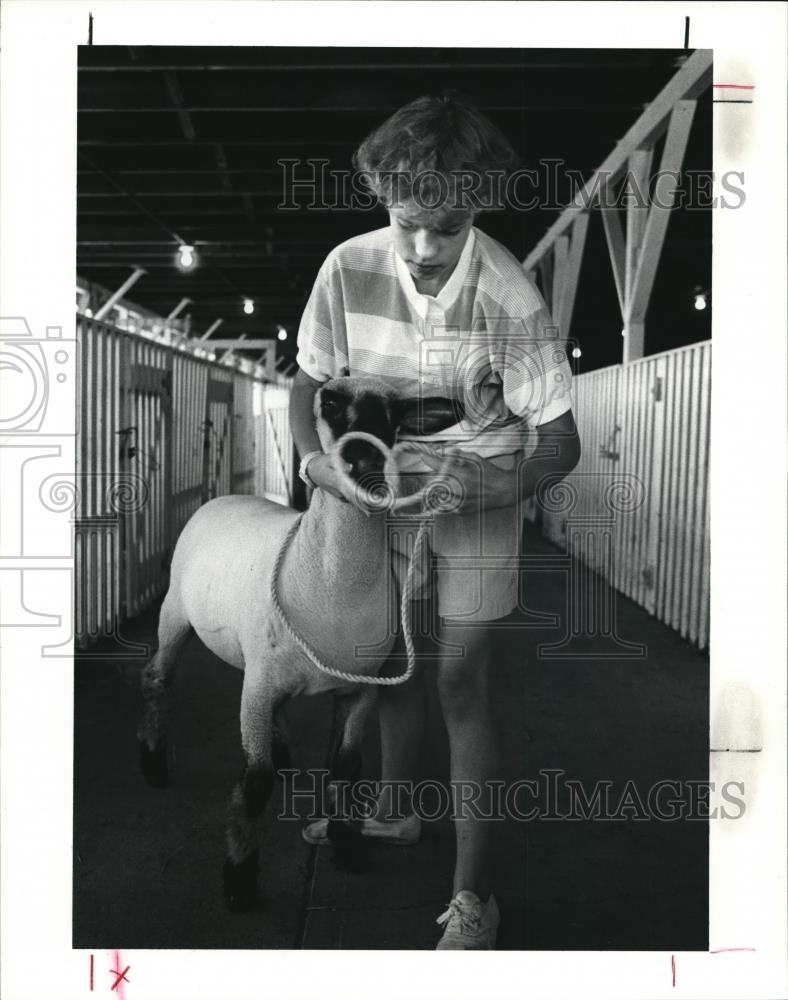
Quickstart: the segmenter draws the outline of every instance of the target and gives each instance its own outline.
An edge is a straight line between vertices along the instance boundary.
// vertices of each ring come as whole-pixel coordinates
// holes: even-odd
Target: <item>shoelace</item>
[[[459,924],[460,933],[464,934],[468,933],[472,934],[478,931],[481,920],[481,913],[474,907],[473,909],[464,907],[456,900],[452,900],[449,904],[447,909],[442,915],[437,918],[436,923],[442,925],[457,920]]]

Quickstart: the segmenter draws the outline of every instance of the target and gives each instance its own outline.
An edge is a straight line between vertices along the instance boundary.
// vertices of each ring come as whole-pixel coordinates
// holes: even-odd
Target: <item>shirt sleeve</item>
[[[537,426],[554,420],[572,408],[572,375],[563,341],[539,292],[523,274],[525,294],[521,296],[520,316],[513,315],[507,320],[498,351],[499,371],[503,386],[503,398],[508,408],[513,414],[524,418],[530,426]]]
[[[347,335],[340,268],[332,265],[330,256],[321,268],[304,311],[298,331],[296,362],[303,371],[312,378],[322,382],[338,376],[348,365]]]

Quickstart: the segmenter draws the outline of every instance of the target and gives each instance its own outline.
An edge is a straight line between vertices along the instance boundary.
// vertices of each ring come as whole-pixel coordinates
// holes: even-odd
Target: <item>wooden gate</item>
[[[122,338],[124,360],[121,365],[121,390],[122,426],[117,432],[120,438],[119,453],[119,470],[144,481],[145,499],[121,516],[121,552],[125,615],[139,614],[162,590],[162,573],[168,566],[171,544],[169,498],[171,453],[172,399],[173,376],[171,352],[139,338]]]
[[[261,402],[258,429],[258,436],[260,460],[259,471],[261,476],[258,492],[267,498],[280,503],[289,503],[293,493],[293,447],[289,424],[289,389],[277,386],[261,386]]]
[[[206,393],[206,407],[203,425],[204,434],[203,445],[203,488],[202,499],[203,503],[218,496],[231,493],[232,426],[233,422],[233,372],[209,369]]]

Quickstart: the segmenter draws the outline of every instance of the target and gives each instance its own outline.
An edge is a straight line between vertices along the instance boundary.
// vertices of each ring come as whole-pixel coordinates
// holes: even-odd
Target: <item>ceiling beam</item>
[[[135,207],[137,212],[145,215],[160,229],[168,233],[174,242],[184,242],[159,216],[133,195],[108,171],[101,167],[83,152],[78,150],[77,154],[94,172],[99,174],[109,183]]]
[[[175,71],[164,71],[165,84],[172,104],[176,110],[184,137],[191,142],[196,138],[196,134],[190,111],[186,108],[179,82]],[[169,108],[158,108],[160,112],[171,113]]]
[[[139,191],[129,192],[136,197],[173,199],[171,198],[206,197],[247,196],[274,197],[281,197],[283,193],[281,188],[242,190],[233,190],[230,178],[220,175],[227,190],[211,190],[191,191],[187,190],[169,191]],[[94,192],[79,190],[77,198],[102,199],[122,197],[118,192]],[[333,192],[337,188],[325,186],[325,190]]]
[[[244,337],[244,339],[238,338],[216,338],[210,337],[206,340],[202,336],[200,340],[207,345],[215,349],[232,349],[255,350],[264,350],[271,346],[275,341],[275,337],[267,338],[252,338]]]
[[[653,147],[658,138],[667,131],[673,109],[678,102],[696,97],[712,84],[712,50],[696,50],[650,104],[576,196],[572,204],[566,207],[560,216],[526,257],[522,267],[533,269],[538,261],[568,229],[579,214],[595,206],[603,185],[611,185],[625,170],[633,152]]]
[[[254,228],[256,214],[266,215],[273,214],[281,215],[281,212],[271,212],[264,210],[261,212],[255,208],[251,193],[245,192],[242,196],[245,215],[250,228]]]
[[[157,228],[169,233],[173,240],[181,244],[191,242],[180,237],[160,216],[154,212],[132,194],[108,171],[100,167],[84,153],[78,150],[78,156],[82,158],[84,162],[102,176],[130,201],[137,211],[145,215],[156,224]],[[240,294],[232,282],[222,270],[215,265],[208,263],[207,265],[236,295]],[[83,211],[79,215],[92,213]],[[124,212],[119,214],[137,214]]]
[[[151,73],[167,71],[200,72],[206,71],[255,72],[341,72],[378,71],[385,72],[410,70],[416,72],[454,70],[459,73],[475,70],[521,71],[526,70],[541,72],[546,69],[568,70],[589,68],[610,70],[610,60],[602,58],[580,62],[562,61],[533,62],[528,60],[467,62],[460,63],[442,62],[381,62],[372,64],[358,63],[283,63],[271,64],[251,63],[235,65],[228,64],[184,63],[118,65],[114,64],[101,65],[85,63],[78,64],[79,72],[111,73],[122,72],[140,72]],[[653,57],[648,56],[615,63],[615,69],[655,68]]]
[[[313,146],[321,149],[326,146],[351,147],[357,145],[357,139],[289,138],[268,139],[262,140],[233,137],[212,137],[203,139],[196,138],[192,143],[193,146],[213,146],[218,142],[226,145],[281,148],[284,142],[289,146],[300,145]],[[78,147],[108,146],[122,148],[141,146],[145,148],[174,147],[183,148],[183,139],[152,140],[148,138],[130,139],[103,138],[78,139]]]
[[[256,175],[274,175],[281,176],[283,168],[258,168],[254,167],[240,168],[231,168],[225,164],[228,162],[224,158],[224,166],[220,163],[217,155],[217,166],[212,168],[185,168],[181,169],[173,168],[133,168],[125,167],[121,169],[113,169],[113,174],[117,176],[132,175],[207,175],[214,176],[219,173],[236,174],[252,173]],[[89,176],[92,170],[78,169],[76,174]],[[224,157],[220,144],[216,143],[217,148]]]
[[[233,188],[232,182],[228,168],[228,163],[224,149],[220,143],[215,143],[213,146],[214,157],[218,168],[220,172],[221,182],[227,192],[232,192]]]
[[[164,218],[186,214],[190,217],[197,215],[227,217],[231,215],[246,215],[246,210],[242,205],[237,207],[229,206],[222,208],[204,208],[197,206],[189,206],[160,209],[158,213],[165,227]],[[103,208],[79,208],[79,217],[100,217],[135,216],[139,213],[131,209],[111,208]],[[329,207],[312,211],[314,215],[321,211],[325,216],[350,213],[357,214],[359,210],[351,205]],[[281,209],[274,208],[270,209],[255,209],[256,215],[261,216],[269,216],[281,219],[282,215]]]
[[[193,114],[230,113],[275,114],[324,113],[359,114],[364,113],[390,115],[397,109],[395,104],[385,105],[323,106],[248,106],[235,104],[227,106],[182,106],[181,111],[186,115]],[[507,112],[519,114],[534,112],[567,112],[624,110],[642,109],[643,103],[630,101],[611,103],[554,104],[489,105],[479,101],[478,106],[481,111],[498,113]],[[94,114],[171,114],[171,109],[166,107],[146,106],[139,107],[111,106],[91,107],[80,105],[78,109],[79,113]],[[174,74],[167,73],[167,79]]]
[[[306,246],[325,246],[325,240],[303,239],[273,240],[267,239],[241,239],[237,240],[231,238],[212,240],[198,239],[192,241],[191,245],[198,249],[213,249],[225,246],[231,253],[234,247],[243,246],[257,246],[266,247],[271,244],[273,248],[284,249],[293,245]],[[172,246],[160,240],[140,239],[133,240],[118,238],[101,240],[83,239],[77,239],[77,245],[114,247],[119,245],[128,246]]]

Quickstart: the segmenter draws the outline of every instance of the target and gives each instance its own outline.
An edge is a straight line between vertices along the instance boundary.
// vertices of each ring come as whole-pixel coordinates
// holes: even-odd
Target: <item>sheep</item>
[[[173,673],[184,646],[193,632],[221,659],[244,672],[239,720],[246,768],[229,801],[224,886],[225,901],[232,910],[249,910],[257,899],[259,826],[274,784],[275,715],[288,698],[330,691],[336,694],[341,727],[331,762],[334,778],[353,782],[360,773],[360,745],[364,721],[374,703],[375,686],[341,679],[318,670],[287,629],[272,603],[271,580],[275,565],[278,571],[278,596],[283,614],[295,631],[328,664],[338,666],[360,678],[376,676],[394,645],[394,635],[381,635],[382,624],[392,622],[398,599],[387,556],[385,517],[317,489],[305,514],[256,496],[232,495],[211,500],[197,511],[182,530],[173,555],[169,586],[159,614],[158,650],[142,672],[143,711],[138,731],[143,775],[152,786],[167,784],[166,728]],[[384,481],[384,452],[363,436],[372,435],[391,449],[399,429],[429,435],[456,423],[463,406],[447,399],[404,400],[388,384],[371,377],[341,377],[325,383],[316,393],[314,409],[318,434],[327,452],[347,433],[351,436],[341,449],[348,476],[356,483],[380,486]],[[347,832],[332,821],[328,832],[335,846],[346,840]],[[376,649],[376,655],[358,655],[358,648]]]

